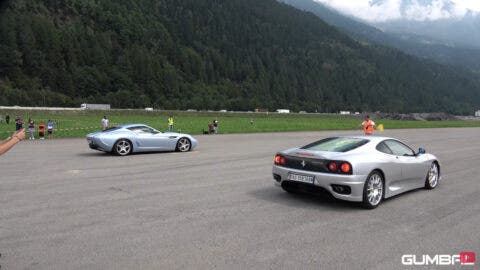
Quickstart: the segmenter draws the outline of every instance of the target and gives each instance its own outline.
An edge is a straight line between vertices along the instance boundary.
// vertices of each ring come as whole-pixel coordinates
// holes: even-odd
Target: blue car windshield
[[[307,145],[301,148],[302,149],[317,151],[338,152],[347,152],[357,148],[369,142],[369,140],[360,138],[336,137],[326,138]]]
[[[102,132],[106,132],[113,131],[120,129],[122,127],[111,127],[109,128],[108,128],[104,130],[102,130]]]

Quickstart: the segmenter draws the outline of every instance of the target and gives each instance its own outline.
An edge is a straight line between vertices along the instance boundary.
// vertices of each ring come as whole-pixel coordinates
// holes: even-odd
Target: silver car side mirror
[[[418,151],[418,155],[425,154],[426,152],[427,151],[423,148],[419,148]]]

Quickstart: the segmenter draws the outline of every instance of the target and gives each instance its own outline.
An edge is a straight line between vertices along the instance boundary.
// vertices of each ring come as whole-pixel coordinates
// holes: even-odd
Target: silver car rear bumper
[[[289,181],[287,178],[290,173],[308,176],[313,176],[314,180],[313,185],[322,188],[332,194],[335,198],[343,200],[361,202],[363,199],[363,191],[364,185],[367,175],[346,175],[330,173],[325,173],[306,171],[274,165],[273,166],[272,174],[280,176],[280,179],[274,180],[275,185],[281,186],[284,181]],[[351,190],[350,194],[340,194],[334,191],[332,185],[337,185],[348,186]],[[309,184],[297,182],[302,185],[311,185],[313,184]]]

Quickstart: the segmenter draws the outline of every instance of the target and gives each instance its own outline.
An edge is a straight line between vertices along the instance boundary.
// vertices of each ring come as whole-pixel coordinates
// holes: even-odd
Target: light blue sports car
[[[161,132],[149,126],[142,124],[125,124],[99,132],[91,133],[86,136],[87,141],[91,149],[107,152],[110,152],[122,156],[128,155],[132,153],[145,152],[176,151],[183,152],[190,151],[198,145],[198,141],[190,135],[186,134],[171,132]]]

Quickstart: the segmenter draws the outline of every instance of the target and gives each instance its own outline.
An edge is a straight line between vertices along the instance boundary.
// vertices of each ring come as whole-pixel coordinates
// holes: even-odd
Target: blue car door
[[[167,148],[168,144],[168,137],[162,135],[164,134],[149,127],[143,127],[132,130],[135,134],[136,139],[137,143],[137,147],[143,151],[163,151],[170,150]]]

